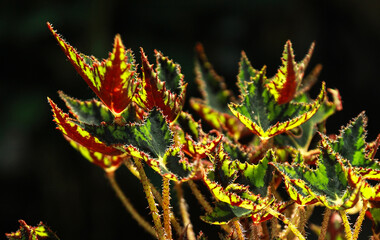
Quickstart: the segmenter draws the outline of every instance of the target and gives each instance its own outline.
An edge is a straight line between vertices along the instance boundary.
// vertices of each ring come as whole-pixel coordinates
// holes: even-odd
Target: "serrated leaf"
[[[157,71],[153,70],[153,65],[150,65],[143,49],[141,49],[142,69],[143,75],[141,88],[139,90],[137,95],[134,100],[138,105],[148,111],[156,107],[160,109],[170,122],[175,120],[182,110],[184,104],[186,89],[186,84],[183,83],[183,76],[180,72],[180,67],[167,58],[161,55],[161,53],[156,52],[156,56],[158,64]],[[162,81],[159,77],[165,78]],[[167,88],[168,85],[170,89]]]
[[[57,129],[59,129],[65,136],[92,151],[97,152],[104,154],[113,156],[122,154],[121,151],[111,146],[109,146],[104,143],[97,138],[93,136],[87,131],[80,126],[71,119],[68,114],[64,113],[49,97],[48,100],[52,108],[53,116],[55,121],[57,125]]]
[[[340,106],[336,105],[340,103],[335,101],[335,96],[333,101],[331,102],[326,99],[321,105],[317,112],[309,120],[298,127],[283,134],[275,136],[275,141],[278,145],[285,146],[289,146],[299,150],[305,153],[309,150],[310,144],[314,135],[316,134],[317,130],[317,126],[327,120],[327,118],[339,110]],[[295,98],[295,101],[301,103],[309,103],[311,100],[304,94]]]
[[[270,81],[267,85],[270,91],[273,95],[278,104],[284,104],[290,102],[295,96],[297,92],[299,85],[301,84],[305,69],[310,59],[312,52],[314,48],[314,43],[310,48],[309,52],[305,58],[298,65],[295,61],[295,56],[293,52],[291,41],[287,41],[284,47],[282,58],[282,65],[279,69],[277,73]]]
[[[95,152],[83,146],[67,137],[65,138],[68,140],[72,147],[79,151],[82,155],[84,157],[90,162],[100,167],[106,171],[107,172],[113,172],[117,169],[118,169],[125,159],[129,158],[129,155],[126,153],[120,155],[114,156],[110,155],[106,155],[99,152]]]
[[[380,166],[379,162],[370,157],[370,148],[368,148],[368,144],[366,141],[366,129],[367,119],[363,111],[361,114],[360,114],[344,128],[341,131],[339,136],[334,140],[330,139],[326,136],[322,134],[323,142],[328,145],[346,161],[348,162],[350,166],[354,167],[355,171],[361,175],[365,178],[376,180],[380,180]]]
[[[232,206],[229,204],[222,202],[217,202],[212,212],[210,213],[205,214],[207,215],[201,217],[202,220],[210,224],[221,225],[227,224],[231,221],[241,218],[247,217],[252,214],[250,210],[236,206]]]
[[[237,140],[247,135],[252,134],[236,117],[228,113],[220,112],[208,105],[200,99],[196,99],[192,98],[190,102],[191,107],[195,110],[202,119],[208,123],[211,127],[220,131],[227,134],[234,139]]]
[[[20,225],[20,229],[13,233],[7,233],[6,236],[8,240],[59,240],[58,236],[45,225],[41,221],[38,226],[34,227],[27,225],[25,221],[21,220],[19,220]]]
[[[154,108],[145,120],[143,124],[127,124],[122,126],[114,124],[97,126],[84,124],[84,128],[90,132],[93,135],[110,145],[122,145],[125,151],[134,157],[142,158],[156,171],[164,176],[176,181],[188,180],[194,173],[194,169],[183,156],[179,148],[174,146],[173,135],[170,129],[169,124],[160,111]]]
[[[87,124],[94,125],[99,125],[103,123],[110,123],[114,122],[114,116],[110,110],[101,102],[94,99],[86,101],[79,100],[71,97],[67,95],[60,91],[59,94],[61,99],[65,101],[66,105],[75,118],[79,121]],[[120,115],[124,122],[136,122],[143,118],[143,113],[138,108],[135,104],[131,103]]]
[[[340,156],[326,146],[321,146],[321,152],[315,169],[311,169],[305,165],[299,164],[303,160],[298,160],[290,166],[288,163],[282,164],[276,163],[272,163],[282,175],[284,177],[288,192],[290,197],[300,205],[304,205],[313,203],[317,200],[327,207],[331,209],[339,210],[346,209],[353,207],[357,202],[362,185],[361,177],[359,179],[350,168],[345,167]]]
[[[260,71],[253,68],[244,51],[242,54],[239,64],[239,72],[237,77],[238,81],[237,84],[239,88],[240,92],[240,96],[242,96],[246,94],[247,88],[248,83],[252,81]]]
[[[274,96],[266,87],[264,83],[266,82],[265,71],[264,67],[261,72],[254,78],[252,82],[248,83],[246,95],[242,96],[242,100],[241,104],[230,103],[229,107],[231,111],[245,126],[262,139],[267,139],[297,127],[311,118],[318,110],[325,97],[325,84],[323,83],[321,91],[314,103],[310,104],[289,102],[280,105],[276,101]]]
[[[110,53],[108,58],[100,62],[99,60],[92,56],[87,56],[78,52],[76,49],[63,40],[60,36],[52,27],[48,22],[48,27],[58,42],[61,48],[71,63],[80,75],[101,100],[117,118],[122,113],[130,103],[139,83],[136,80],[136,75],[134,58],[131,50],[126,50],[119,35],[116,35],[112,53]]]
[[[205,104],[216,110],[220,112],[224,112],[228,111],[227,105],[230,100],[231,102],[232,93],[227,88],[223,78],[216,73],[211,64],[208,60],[203,48],[202,44],[198,43],[195,48],[196,52],[195,68],[196,80],[197,83]]]
[[[206,184],[215,197],[219,201],[250,210],[254,213],[261,210],[270,204],[273,200],[268,192],[269,182],[271,181],[273,168],[268,163],[273,160],[274,155],[272,151],[268,151],[268,154],[256,165],[241,162],[237,160],[231,161],[228,155],[224,152],[223,147],[220,147],[217,155],[212,160],[214,166],[213,170],[209,169],[204,176],[204,180]]]

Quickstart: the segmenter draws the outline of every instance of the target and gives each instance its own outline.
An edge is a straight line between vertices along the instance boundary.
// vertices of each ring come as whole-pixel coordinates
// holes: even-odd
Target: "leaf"
[[[274,159],[273,151],[268,151],[267,155],[256,165],[247,163],[248,162],[242,163],[239,160],[231,161],[228,155],[224,152],[223,147],[219,147],[219,152],[212,161],[214,165],[214,169],[209,169],[204,176],[204,181],[217,200],[227,203],[232,206],[236,206],[250,210],[255,213],[263,209],[270,204],[273,200],[269,192],[269,184],[272,179],[273,173],[272,174],[273,168],[268,163]]]
[[[92,151],[97,152],[104,154],[113,156],[122,154],[121,151],[111,146],[109,146],[104,143],[97,138],[91,135],[90,133],[74,122],[74,120],[70,118],[68,114],[65,113],[60,109],[57,106],[49,97],[48,100],[52,108],[53,116],[55,121],[57,125],[57,129],[58,129],[66,136],[73,141]]]
[[[8,240],[59,240],[58,236],[45,225],[44,225],[41,221],[37,227],[33,227],[26,224],[27,223],[23,220],[19,220],[20,225],[20,229],[13,233],[6,233],[6,236]]]
[[[129,155],[126,153],[120,155],[114,156],[110,155],[106,155],[99,152],[95,152],[83,146],[67,137],[65,138],[68,140],[72,147],[73,147],[81,153],[83,157],[85,157],[87,160],[103,169],[108,172],[113,172],[117,169],[118,169],[125,159],[129,158]]]
[[[331,139],[324,135],[322,135],[322,141],[328,145],[346,161],[348,162],[350,166],[354,167],[355,171],[367,179],[380,180],[380,166],[379,162],[370,157],[370,152],[373,151],[366,141],[366,132],[367,118],[363,111],[352,121],[344,128],[341,131],[339,136],[334,140]]]
[[[222,202],[217,202],[216,205],[211,213],[207,213],[206,215],[201,217],[202,220],[210,224],[222,225],[227,224],[231,221],[246,217],[252,215],[251,210],[250,210],[236,206],[232,206],[229,204]]]
[[[331,102],[326,98],[316,113],[309,120],[298,127],[291,130],[282,134],[275,136],[275,141],[278,145],[283,146],[290,146],[301,151],[305,153],[309,150],[312,139],[316,134],[318,125],[326,121],[329,116],[340,110],[340,103],[336,101],[336,97],[333,96],[333,101]],[[296,97],[294,101],[301,103],[308,103],[312,101],[304,94]]]
[[[279,69],[277,73],[270,81],[267,85],[270,91],[273,95],[278,104],[284,104],[290,102],[295,96],[297,92],[298,88],[302,81],[305,69],[310,59],[312,52],[314,48],[314,43],[310,48],[309,52],[305,58],[298,65],[295,61],[295,57],[293,51],[291,42],[288,40],[285,45],[282,58],[282,65]]]
[[[79,121],[87,124],[94,125],[99,125],[103,123],[110,123],[114,122],[114,116],[110,110],[102,103],[94,99],[86,101],[82,101],[68,96],[61,91],[59,93],[61,99],[65,101],[66,105],[74,117]],[[127,108],[127,109],[122,112],[121,116],[124,122],[136,122],[143,118],[143,114],[141,111],[135,104],[131,103]]]
[[[173,135],[169,127],[169,124],[165,117],[162,115],[161,111],[154,108],[145,120],[143,124],[132,123],[121,126],[114,124],[97,126],[84,124],[83,127],[90,133],[106,143],[110,145],[122,146],[125,151],[134,157],[145,159],[149,166],[162,175],[176,181],[184,181],[191,177],[194,173],[193,165],[192,167],[183,156],[183,154],[178,147],[175,147],[173,139]]]
[[[190,103],[191,107],[198,113],[200,117],[208,123],[211,127],[220,131],[226,133],[234,139],[237,140],[252,133],[233,115],[226,113],[220,112],[214,109],[208,105],[204,103],[201,99],[197,99],[191,98]]]
[[[156,72],[153,68],[153,65],[150,65],[143,49],[141,49],[142,69],[143,74],[142,85],[138,92],[138,93],[134,100],[138,105],[148,111],[156,107],[162,110],[163,114],[167,117],[168,121],[172,122],[175,120],[182,110],[185,98],[186,88],[187,84],[184,84],[183,79],[183,75],[181,74],[179,65],[174,63],[166,57],[162,56],[162,54],[156,51],[156,57],[158,66]]]
[[[92,56],[87,56],[80,53],[74,48],[62,39],[58,33],[53,28],[48,22],[49,31],[50,30],[58,42],[63,51],[71,63],[80,75],[101,100],[117,118],[118,118],[130,103],[139,83],[136,80],[135,61],[131,50],[126,50],[119,35],[116,35],[114,42],[113,51],[109,55],[109,57],[101,62]]]
[[[203,48],[202,44],[198,43],[195,48],[196,54],[195,67],[196,81],[203,98],[205,104],[216,110],[220,112],[224,112],[228,111],[227,105],[231,100],[232,96],[232,92],[227,89],[224,79],[217,74],[208,60]]]
[[[229,107],[231,111],[245,126],[262,139],[267,139],[290,130],[302,124],[311,118],[318,110],[325,97],[325,84],[323,83],[321,91],[314,103],[310,104],[289,102],[279,105],[276,101],[273,95],[265,86],[266,79],[265,74],[265,66],[258,75],[254,78],[252,82],[248,83],[247,92],[242,98],[241,104],[230,103]]]
[[[344,165],[340,156],[334,152],[331,148],[322,144],[321,147],[321,152],[315,169],[311,169],[303,164],[304,161],[297,159],[290,166],[288,163],[282,164],[272,162],[270,164],[274,165],[284,178],[287,189],[290,197],[300,205],[312,204],[317,200],[330,209],[341,210],[353,207],[357,202],[362,185],[361,178],[358,178],[352,170]],[[296,158],[300,158],[302,157],[298,154]]]
[[[238,85],[240,92],[240,96],[242,96],[246,94],[247,88],[248,83],[252,81],[260,71],[253,68],[244,51],[242,54],[239,64],[239,73],[237,77],[238,79],[237,85]]]

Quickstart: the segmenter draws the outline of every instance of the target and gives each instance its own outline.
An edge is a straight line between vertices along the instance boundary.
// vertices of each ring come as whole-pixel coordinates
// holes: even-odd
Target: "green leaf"
[[[269,91],[265,85],[266,80],[265,73],[265,69],[264,67],[258,75],[254,78],[252,82],[248,83],[247,90],[247,94],[241,97],[242,101],[241,104],[230,103],[229,107],[232,112],[245,126],[262,139],[267,139],[290,130],[302,124],[311,118],[316,113],[325,97],[325,84],[323,83],[321,91],[317,99],[311,104],[289,102],[281,105],[277,103],[273,94]]]
[[[135,62],[131,50],[126,50],[119,35],[116,35],[112,53],[110,53],[108,58],[100,62],[99,60],[92,56],[87,56],[76,51],[76,49],[63,40],[59,34],[55,31],[49,23],[48,24],[49,29],[58,42],[61,48],[71,63],[80,75],[101,100],[117,118],[118,118],[131,102],[134,95],[139,84],[136,79]]]
[[[328,117],[335,113],[339,108],[339,102],[337,99],[335,102],[335,96],[333,101],[331,102],[326,99],[321,105],[317,112],[309,120],[298,127],[291,130],[280,135],[275,136],[275,141],[278,145],[283,146],[289,146],[299,150],[305,153],[309,150],[310,144],[318,129],[318,125],[326,121]],[[295,101],[301,103],[308,103],[312,101],[304,94],[295,98]]]
[[[272,179],[273,173],[273,168],[268,163],[273,160],[274,156],[273,151],[268,151],[267,155],[256,165],[247,163],[248,162],[242,163],[238,160],[232,161],[230,159],[221,146],[218,153],[215,157],[211,159],[214,165],[214,169],[209,169],[204,176],[204,181],[217,200],[227,203],[232,206],[236,206],[250,210],[255,213],[261,210],[270,204],[273,200],[268,191],[270,182]]]
[[[37,227],[34,227],[27,225],[25,221],[21,220],[19,220],[20,225],[20,229],[13,233],[7,233],[6,236],[8,240],[59,240],[58,236],[45,225],[44,225],[41,221]]]
[[[240,96],[242,96],[246,94],[247,88],[248,83],[252,81],[260,71],[253,68],[245,53],[246,52],[242,52],[241,61],[240,59],[239,66],[239,72],[237,77],[238,79],[237,85],[238,85],[240,92]]]
[[[129,124],[121,126],[113,124],[96,126],[84,124],[84,128],[92,134],[100,139],[109,145],[118,146],[134,157],[142,158],[147,162],[149,166],[162,175],[176,181],[184,181],[191,177],[194,173],[193,167],[187,162],[179,148],[175,147],[172,132],[166,119],[162,114],[161,111],[154,108],[145,120],[143,124]]]
[[[338,210],[347,209],[353,207],[357,202],[362,185],[361,179],[356,176],[351,169],[344,166],[341,157],[330,148],[322,144],[321,147],[321,152],[317,164],[316,169],[312,169],[301,163],[305,162],[300,159],[296,159],[293,164],[289,165],[288,163],[282,164],[276,163],[272,163],[282,175],[284,177],[289,196],[300,205],[304,205],[314,203],[315,201],[319,201],[328,208]],[[296,158],[301,158],[300,154],[298,154]]]
[[[195,48],[196,52],[195,68],[196,80],[197,83],[205,104],[218,111],[222,113],[228,111],[227,104],[231,101],[232,93],[227,88],[225,84],[224,79],[217,74],[208,60],[203,48],[202,44],[198,43]]]
[[[339,136],[334,140],[331,139],[324,135],[322,135],[324,141],[337,153],[354,168],[356,172],[360,173],[363,177],[376,180],[380,180],[380,164],[369,155],[371,149],[366,141],[366,131],[367,119],[363,111],[361,114],[360,114],[344,128],[341,131]]]
[[[61,91],[59,91],[60,97],[65,101],[66,105],[75,118],[79,121],[87,124],[94,125],[99,125],[103,123],[110,123],[114,122],[114,117],[112,113],[103,103],[98,101],[94,99],[86,101],[82,101],[68,96]],[[143,114],[141,111],[135,104],[131,103],[121,114],[122,120],[124,122],[136,122],[143,118]]]
[[[231,221],[234,220],[252,215],[252,214],[251,210],[250,210],[236,206],[232,206],[229,204],[222,202],[217,202],[216,205],[211,213],[206,214],[206,215],[201,217],[202,220],[210,224],[222,225],[227,224]]]
[[[160,53],[156,51],[157,64],[158,62],[157,70],[155,71],[149,62],[142,48],[141,50],[142,68],[143,75],[141,88],[139,90],[137,96],[133,99],[139,106],[148,111],[156,107],[162,110],[163,113],[170,122],[175,121],[182,110],[184,104],[186,89],[187,85],[183,83],[183,76],[180,72],[180,67],[164,56]]]

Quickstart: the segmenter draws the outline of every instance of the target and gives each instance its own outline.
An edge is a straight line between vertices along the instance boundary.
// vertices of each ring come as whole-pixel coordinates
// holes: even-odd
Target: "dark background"
[[[133,234],[140,234],[140,239],[149,239],[127,214],[106,180],[103,171],[87,162],[69,145],[55,128],[46,97],[51,97],[59,106],[64,107],[57,94],[57,90],[62,90],[71,96],[84,99],[95,96],[68,62],[46,27],[47,20],[74,46],[83,53],[105,59],[111,50],[114,34],[120,33],[125,45],[134,51],[139,63],[139,46],[143,47],[153,63],[153,49],[158,49],[181,65],[185,78],[193,90],[193,49],[196,42],[202,42],[210,60],[219,74],[224,76],[230,87],[234,89],[241,49],[245,51],[255,68],[261,68],[265,63],[268,67],[268,76],[275,75],[286,40],[291,39],[297,60],[302,59],[312,41],[316,41],[316,47],[310,66],[322,63],[324,67],[319,79],[326,82],[328,87],[340,89],[345,108],[327,121],[329,133],[337,133],[340,127],[364,110],[369,118],[368,140],[374,140],[379,132],[379,103],[380,1],[330,0],[304,0],[200,1],[123,1],[62,1],[58,3],[51,1],[13,1],[5,0],[0,2],[0,40],[1,52],[0,99],[1,103],[0,134],[0,234],[17,230],[19,225],[17,219],[23,219],[32,226],[42,221],[55,230],[61,239],[126,239]],[[147,211],[147,205],[138,182],[125,169],[117,171],[117,176],[132,202],[143,211]],[[190,212],[195,223],[203,213],[197,205]],[[367,227],[360,239],[366,239],[370,231]],[[320,87],[320,81],[314,89],[315,96]],[[322,216],[314,216],[319,224]],[[201,230],[196,222],[195,231]],[[216,236],[209,233],[211,239]],[[188,91],[190,97],[193,91]]]

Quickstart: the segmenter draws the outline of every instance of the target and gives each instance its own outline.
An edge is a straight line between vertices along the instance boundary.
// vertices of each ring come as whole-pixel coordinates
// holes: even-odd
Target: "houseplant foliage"
[[[48,27],[69,61],[98,97],[90,100],[79,100],[59,92],[70,113],[65,113],[52,99],[48,98],[57,128],[69,143],[88,160],[104,170],[109,181],[128,212],[155,239],[208,239],[202,232],[194,232],[186,202],[182,186],[187,184],[204,210],[204,215],[199,217],[208,224],[220,225],[220,239],[306,239],[305,226],[309,225],[321,239],[330,239],[339,234],[347,239],[358,239],[362,223],[366,215],[373,223],[373,239],[379,239],[380,163],[374,158],[380,142],[380,136],[372,142],[366,141],[366,129],[367,119],[364,112],[353,119],[335,135],[326,133],[326,120],[337,111],[343,110],[338,90],[327,88],[325,83],[320,84],[319,94],[313,97],[307,93],[315,83],[321,68],[318,64],[307,76],[305,72],[314,48],[313,43],[303,59],[297,63],[290,40],[286,42],[282,56],[282,63],[274,77],[267,77],[265,66],[255,70],[244,51],[241,56],[237,77],[238,96],[228,89],[222,77],[217,74],[208,60],[201,44],[196,45],[195,72],[201,98],[189,98],[189,110],[184,109],[187,84],[179,65],[159,51],[155,51],[155,66],[149,62],[144,50],[140,49],[141,63],[137,64],[134,53],[124,46],[120,36],[116,35],[113,48],[107,59],[101,61],[94,57],[82,54],[64,40],[48,22]],[[116,181],[115,172],[125,166],[141,182],[151,213],[151,219],[138,213]],[[18,232],[7,235],[8,239],[27,239],[30,234],[37,239],[43,239],[37,231],[23,231],[28,228],[25,222],[20,222],[22,226]],[[320,226],[307,224],[315,206],[322,206],[325,210]],[[162,178],[162,190],[156,188],[150,175],[145,174],[149,167]],[[328,227],[333,215],[341,220],[344,231],[340,232]],[[350,225],[347,215],[355,210],[359,213],[354,225]],[[177,193],[178,209],[173,209],[173,200],[170,195]],[[51,239],[59,239],[48,229]],[[49,229],[41,223],[37,228]]]

